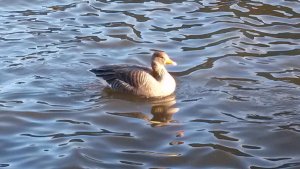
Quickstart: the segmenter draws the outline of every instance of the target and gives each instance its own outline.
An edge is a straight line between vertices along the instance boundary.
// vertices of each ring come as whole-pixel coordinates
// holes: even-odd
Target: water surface
[[[239,0],[167,1],[94,1],[68,0],[42,1],[34,0],[28,1],[13,0],[0,2],[0,50],[0,168],[141,168],[252,168],[282,168],[295,169],[300,168],[300,37],[300,3],[296,0],[253,0],[245,1]],[[106,64],[126,63],[149,65],[150,57],[153,49],[164,50],[177,62],[179,66],[168,68],[174,75],[178,84],[175,94],[167,98],[155,100],[143,100],[113,95],[103,92],[105,84],[88,70]]]

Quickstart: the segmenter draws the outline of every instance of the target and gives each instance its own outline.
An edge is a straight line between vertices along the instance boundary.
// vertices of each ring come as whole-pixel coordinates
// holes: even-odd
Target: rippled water
[[[69,0],[39,1],[5,0],[0,2],[0,127],[0,168],[131,168],[252,168],[300,168],[300,6],[299,0],[247,0],[161,1],[94,1]],[[178,85],[175,95],[161,100],[142,100],[113,95],[103,92],[105,84],[88,70],[100,65],[116,63],[125,63],[149,65],[150,56],[153,49],[164,50],[178,63],[178,67],[167,67],[175,76]]]

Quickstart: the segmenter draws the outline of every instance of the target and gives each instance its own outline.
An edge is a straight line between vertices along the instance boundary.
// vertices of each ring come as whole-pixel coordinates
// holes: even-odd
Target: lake
[[[28,168],[32,169],[77,168],[111,168],[140,169],[144,168],[159,169],[169,168],[238,169],[300,169],[300,2],[296,0],[257,0],[147,1],[127,0],[123,1],[95,0],[64,0],[42,1],[2,0],[0,4],[0,120],[0,168]],[[123,63],[149,65],[153,50],[164,50],[179,65],[167,67],[177,81],[176,93],[168,97],[159,99],[140,99],[120,94],[105,92],[106,83],[88,70],[102,65]]]

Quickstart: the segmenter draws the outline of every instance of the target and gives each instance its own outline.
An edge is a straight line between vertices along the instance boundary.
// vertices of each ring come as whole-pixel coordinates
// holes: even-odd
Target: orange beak
[[[175,65],[176,67],[177,63],[169,58],[166,60],[166,64],[168,64]]]

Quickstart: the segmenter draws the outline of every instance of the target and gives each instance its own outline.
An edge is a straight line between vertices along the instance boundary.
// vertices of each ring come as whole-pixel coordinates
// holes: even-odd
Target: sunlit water
[[[300,167],[300,2],[296,0],[245,0],[163,1],[98,1],[64,0],[46,1],[2,0],[0,4],[0,122],[0,168],[28,168],[32,169],[75,168],[223,168],[251,169],[264,168],[281,168],[296,169]],[[168,68],[174,75],[178,84],[174,95],[164,99],[154,100],[144,100],[129,98],[123,95],[113,95],[103,91],[105,83],[88,70],[99,65],[121,63],[140,64],[149,65],[152,49],[165,50],[179,65]]]

